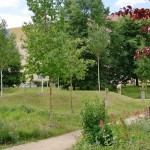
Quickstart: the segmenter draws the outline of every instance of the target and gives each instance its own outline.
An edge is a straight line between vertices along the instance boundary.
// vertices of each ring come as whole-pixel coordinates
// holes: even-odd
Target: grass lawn
[[[53,101],[54,123],[55,127],[51,128],[49,126],[49,93],[48,89],[44,88],[44,93],[40,93],[40,88],[28,88],[25,90],[21,88],[10,88],[8,89],[4,89],[4,97],[0,99],[0,127],[1,125],[0,132],[0,149],[5,147],[4,142],[8,147],[8,144],[18,144],[23,143],[29,141],[34,141],[40,139],[51,137],[59,135],[79,129],[81,128],[80,119],[80,112],[82,105],[82,101],[85,99],[90,99],[99,98],[103,100],[105,96],[105,92],[101,91],[102,92],[94,91],[73,91],[73,107],[75,113],[71,114],[70,109],[70,92],[65,90],[60,90],[54,89],[53,94]],[[141,109],[144,109],[144,107],[147,107],[150,101],[148,100],[144,101],[138,100],[133,99],[126,96],[118,95],[117,93],[109,92],[110,103],[110,107],[108,109],[108,113],[121,114],[125,113],[122,111],[131,112]]]
[[[140,91],[141,87],[140,85],[139,87],[133,86],[123,86],[122,89],[122,94],[127,96],[130,97],[134,98],[135,99],[141,99],[141,89]],[[150,86],[147,87],[147,91],[146,98],[149,99],[150,99]]]

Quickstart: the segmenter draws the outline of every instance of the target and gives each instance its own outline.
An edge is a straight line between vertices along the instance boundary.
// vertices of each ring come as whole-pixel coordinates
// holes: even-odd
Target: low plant
[[[88,142],[92,144],[95,143],[99,143],[99,144],[104,146],[105,145],[111,145],[112,140],[113,138],[112,131],[108,124],[108,118],[107,113],[106,111],[104,101],[103,103],[98,99],[94,99],[96,100],[87,100],[85,101],[81,112],[82,124],[83,130],[83,134],[85,138]]]
[[[80,150],[80,149],[84,150],[88,149],[89,150],[115,150],[113,149],[122,150],[130,150],[128,149],[137,150],[149,150],[150,145],[149,141],[150,137],[150,120],[149,115],[147,112],[147,108],[145,108],[143,113],[144,115],[146,117],[140,117],[140,113],[142,113],[140,110],[139,112],[139,110],[133,113],[128,112],[126,113],[124,112],[124,116],[111,114],[109,118],[109,121],[110,121],[107,125],[108,129],[107,130],[103,121],[100,121],[100,130],[95,133],[94,134],[97,139],[99,139],[96,137],[103,137],[104,140],[105,134],[103,133],[107,131],[107,134],[105,135],[109,135],[111,142],[110,142],[106,144],[101,144],[104,143],[102,140],[103,139],[96,140],[93,142],[89,141],[91,140],[87,135],[89,134],[90,136],[93,132],[92,131],[86,134],[83,134],[82,138],[81,136],[80,138],[75,146],[73,146],[73,150]],[[133,115],[138,119],[133,120],[131,119],[130,123],[127,123],[125,119],[131,115]],[[109,140],[106,139],[105,142]],[[101,142],[101,143],[99,142],[100,140]],[[107,120],[108,122],[108,119],[106,119]],[[104,129],[106,130],[101,130]]]
[[[19,110],[26,112],[26,113],[30,113],[35,112],[35,109],[29,105],[20,105],[19,108]]]
[[[16,142],[18,139],[18,135],[14,132],[13,128],[14,127],[10,125],[12,124],[9,124],[2,120],[0,120],[0,144],[5,144],[16,143]]]
[[[150,136],[149,129],[150,131],[149,121],[142,118],[142,119],[134,121],[129,125],[126,125],[124,120],[121,120],[120,124],[113,125],[111,128],[112,128],[113,133],[114,137],[113,144],[118,150],[120,148],[125,149],[130,149],[137,150],[141,149],[148,150],[149,145],[150,146],[148,141],[149,141]]]
[[[149,123],[150,125],[148,110],[148,108],[145,108],[144,111],[145,112],[138,110],[137,111],[132,113],[129,112],[125,113],[125,111],[123,116],[117,115],[116,116],[112,114],[110,116],[110,126],[113,132],[114,139],[113,140],[113,145],[117,147],[118,148],[122,147],[120,148],[126,147],[123,149],[129,148],[127,149],[132,149],[136,150],[137,149],[141,149],[141,147],[144,147],[144,149],[147,149],[147,142],[146,142],[150,137],[150,128]],[[128,119],[128,120],[126,119],[127,117]],[[132,118],[131,116],[132,114]]]

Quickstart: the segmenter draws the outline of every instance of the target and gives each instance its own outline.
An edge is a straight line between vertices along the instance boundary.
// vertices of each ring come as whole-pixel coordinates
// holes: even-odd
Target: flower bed
[[[117,115],[113,115],[112,113],[109,117],[107,114],[104,104],[99,104],[101,103],[97,100],[94,101],[86,101],[81,113],[82,119],[82,123],[83,127],[82,136],[77,143],[73,148],[75,150],[96,150],[94,149],[99,150],[105,149],[112,150],[116,149],[119,150],[130,150],[128,149],[137,150],[141,149],[148,150],[150,147],[150,142],[149,144],[150,134],[150,120],[148,110],[148,108],[144,109],[143,113],[139,110],[133,114],[129,112],[125,113],[125,111],[123,116]]]

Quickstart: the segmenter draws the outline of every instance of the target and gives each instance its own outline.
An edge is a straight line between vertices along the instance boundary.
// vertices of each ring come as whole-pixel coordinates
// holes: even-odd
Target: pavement
[[[15,146],[10,148],[4,149],[7,150],[64,150],[71,149],[72,145],[76,143],[77,139],[81,134],[81,131],[80,130],[66,134],[56,137],[54,137],[47,139],[41,140],[37,142],[33,142],[21,145]]]

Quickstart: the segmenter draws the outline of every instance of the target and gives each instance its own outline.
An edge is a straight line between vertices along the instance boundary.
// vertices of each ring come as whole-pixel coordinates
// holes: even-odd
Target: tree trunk
[[[136,86],[139,86],[138,78],[137,75],[135,79],[136,81]]]
[[[75,92],[76,86],[75,82],[77,81],[74,81],[73,85],[73,89]]]
[[[2,69],[1,71],[1,98],[3,95],[3,83],[2,85],[3,82],[2,78],[3,80]]]
[[[50,127],[53,127],[53,111],[52,108],[53,110],[52,97],[52,80],[50,78]]]
[[[99,56],[98,59],[98,86],[100,92],[100,77],[99,64]]]
[[[41,87],[41,91],[43,94],[43,78],[42,76],[42,80],[41,85],[42,83]]]
[[[73,88],[74,92],[76,88],[74,83]]]
[[[47,92],[48,90],[48,79],[47,81]]]
[[[58,91],[59,89],[59,76],[58,78]]]
[[[72,88],[73,90],[72,81],[72,76],[70,79],[70,103],[71,113],[73,113],[73,108],[72,95]]]

